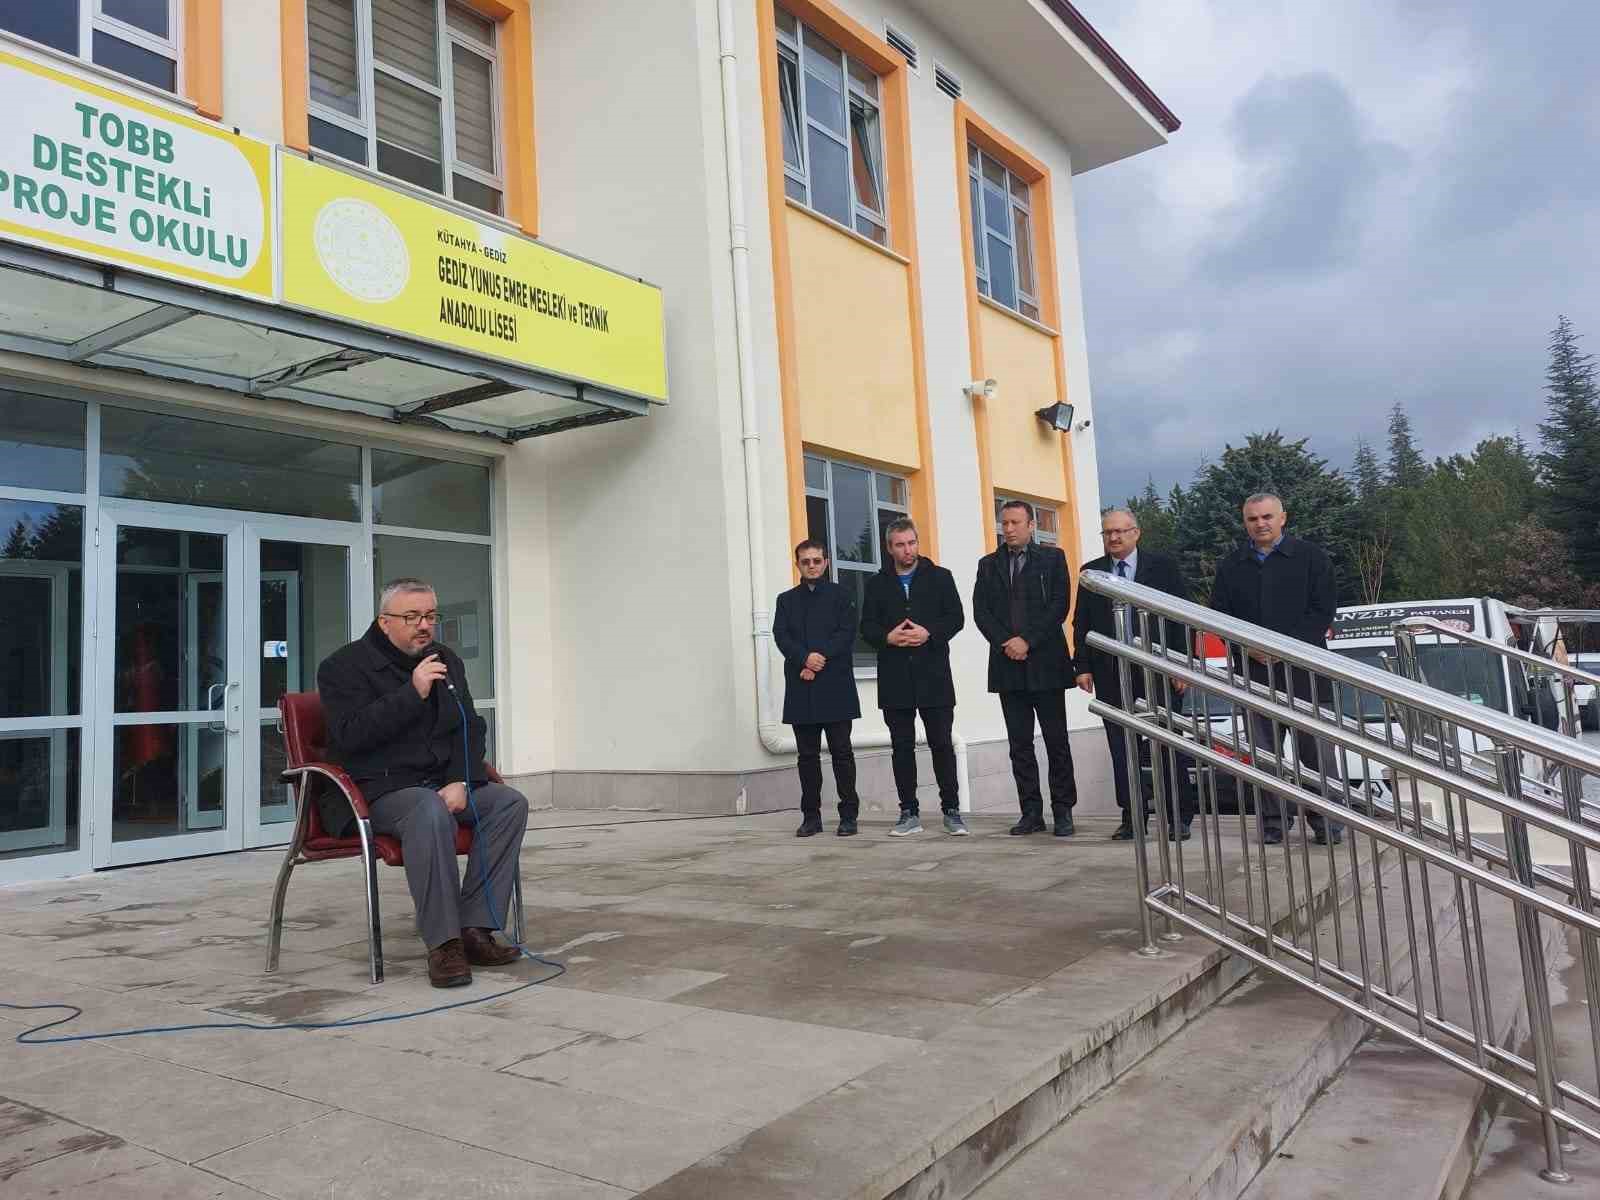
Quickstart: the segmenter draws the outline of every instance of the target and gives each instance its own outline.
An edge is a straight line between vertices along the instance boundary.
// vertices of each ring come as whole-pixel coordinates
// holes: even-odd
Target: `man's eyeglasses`
[[[1124,528],[1120,528],[1102,529],[1102,538],[1117,537],[1122,537],[1132,533],[1137,532],[1137,527],[1128,527]]]
[[[437,610],[427,612],[412,612],[398,613],[384,612],[379,615],[402,621],[406,626],[414,628],[425,622],[434,627],[441,621],[441,615]]]

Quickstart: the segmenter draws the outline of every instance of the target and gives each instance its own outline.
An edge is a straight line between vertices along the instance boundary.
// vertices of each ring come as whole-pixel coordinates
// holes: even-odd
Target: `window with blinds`
[[[503,181],[498,136],[498,26],[467,7],[442,0],[307,0],[309,134],[314,148],[495,214],[503,212]]]

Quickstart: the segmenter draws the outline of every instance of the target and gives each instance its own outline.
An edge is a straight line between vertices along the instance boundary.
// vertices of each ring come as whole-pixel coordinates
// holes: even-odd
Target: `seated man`
[[[461,658],[432,638],[439,619],[435,590],[423,580],[402,577],[383,588],[376,620],[361,638],[330,655],[317,672],[332,759],[348,772],[367,799],[374,830],[400,839],[419,932],[428,950],[428,976],[435,987],[455,987],[471,982],[469,965],[498,966],[517,960],[519,951],[494,941],[493,930],[504,926],[528,815],[526,797],[508,786],[489,782],[484,760],[486,724],[473,707]],[[479,818],[463,882],[456,878],[456,824],[471,824],[467,786]],[[484,869],[489,877],[490,896],[484,894]]]

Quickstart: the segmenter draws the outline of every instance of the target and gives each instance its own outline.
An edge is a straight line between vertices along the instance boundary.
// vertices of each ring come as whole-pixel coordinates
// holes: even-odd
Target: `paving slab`
[[[428,986],[402,871],[380,868],[387,980],[370,985],[359,873],[347,863],[305,865],[290,882],[281,971],[263,975],[265,912],[281,853],[261,851],[132,868],[69,881],[0,889],[0,999],[63,1000],[84,1007],[83,1029],[237,1019],[268,1026],[309,1018],[386,1016],[482,996],[475,1008],[333,1031],[211,1032],[50,1047],[0,1045],[0,1095],[120,1144],[120,1168],[77,1195],[187,1195],[209,1178],[218,1195],[363,1195],[363,1163],[380,1162],[415,1195],[438,1194],[435,1179],[463,1180],[455,1195],[762,1197],[882,1197],[1038,1092],[1091,1049],[1106,1052],[1072,1084],[1095,1087],[1093,1072],[1123,1068],[1194,1013],[1223,956],[1191,937],[1158,959],[1140,959],[1131,848],[1108,840],[1115,818],[1085,818],[1075,839],[1006,837],[1010,814],[974,815],[972,837],[888,839],[889,821],[867,821],[859,838],[795,840],[793,814],[717,818],[538,813],[522,850],[530,945],[568,964],[565,977],[505,995],[548,972],[534,963],[476,972],[472,986],[445,995]],[[23,1028],[22,1015],[0,1010],[0,1032]]]

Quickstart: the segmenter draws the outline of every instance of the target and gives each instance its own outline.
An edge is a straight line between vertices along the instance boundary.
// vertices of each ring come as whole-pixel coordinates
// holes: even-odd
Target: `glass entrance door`
[[[253,519],[247,529],[246,558],[250,571],[247,642],[253,662],[246,684],[246,770],[249,781],[245,807],[245,846],[277,845],[288,841],[294,812],[292,794],[281,773],[287,762],[276,704],[285,693],[315,690],[317,670],[322,660],[361,632],[371,618],[371,588],[352,588],[354,577],[368,578],[359,532],[318,522]]]
[[[100,565],[96,701],[99,733],[92,827],[95,866],[117,865],[237,848],[242,842],[244,760],[243,745],[245,668],[243,591],[245,526],[241,520],[105,505],[96,536]]]

